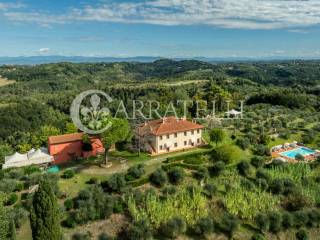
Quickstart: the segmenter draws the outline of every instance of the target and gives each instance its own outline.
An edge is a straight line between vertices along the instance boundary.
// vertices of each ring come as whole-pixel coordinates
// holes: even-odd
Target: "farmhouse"
[[[137,128],[136,133],[139,140],[140,145],[143,150],[152,154],[159,154],[191,148],[196,147],[202,145],[202,129],[205,127],[194,122],[186,120],[185,118],[180,119],[175,117],[166,117],[164,118],[150,121],[144,123]]]
[[[48,148],[50,155],[54,157],[54,162],[57,164],[65,162],[70,160],[74,160],[85,157],[95,156],[101,154],[105,152],[105,150],[101,141],[98,136],[90,136],[88,144],[84,143],[83,140],[84,133],[73,133],[71,134],[67,134],[55,136],[50,136],[48,139]]]

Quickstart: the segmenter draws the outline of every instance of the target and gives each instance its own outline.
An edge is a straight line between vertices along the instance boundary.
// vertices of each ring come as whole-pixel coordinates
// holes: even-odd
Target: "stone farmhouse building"
[[[168,117],[163,118],[146,122],[141,125],[137,127],[136,132],[137,137],[139,141],[141,149],[154,155],[160,154],[187,149],[199,146],[203,144],[202,137],[202,131],[204,126],[188,120],[184,118]]]

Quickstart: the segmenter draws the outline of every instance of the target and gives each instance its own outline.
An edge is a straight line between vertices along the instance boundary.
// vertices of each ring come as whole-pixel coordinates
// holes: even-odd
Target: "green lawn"
[[[143,162],[151,159],[151,156],[149,154],[142,152],[140,154],[138,153],[134,153],[127,151],[120,151],[116,150],[109,153],[110,158],[124,158],[130,161],[137,162]]]

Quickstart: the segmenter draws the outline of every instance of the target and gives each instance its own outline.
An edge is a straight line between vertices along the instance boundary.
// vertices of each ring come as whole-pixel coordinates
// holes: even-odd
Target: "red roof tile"
[[[50,136],[48,139],[48,143],[51,144],[58,144],[62,143],[78,141],[82,140],[82,136],[85,134],[82,132],[80,133],[74,133],[61,135],[55,136]]]
[[[205,128],[202,125],[189,121],[185,119],[178,119],[174,117],[166,117],[166,118],[154,120],[145,123],[138,128],[138,134],[141,135],[161,135],[173,133],[186,131]]]

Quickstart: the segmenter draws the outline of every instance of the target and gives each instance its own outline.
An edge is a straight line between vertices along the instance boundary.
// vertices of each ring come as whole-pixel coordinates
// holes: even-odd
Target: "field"
[[[6,78],[2,78],[0,74],[0,87],[3,86],[9,85],[15,83],[15,81],[13,80],[9,80]]]

